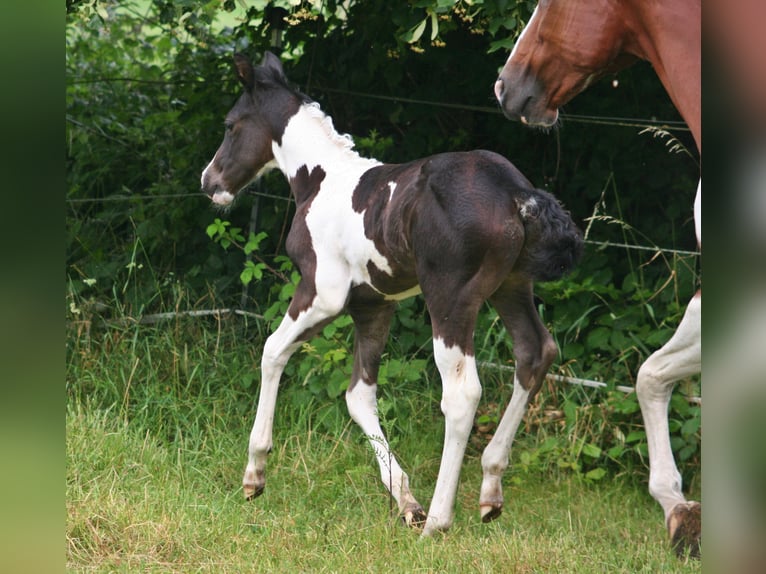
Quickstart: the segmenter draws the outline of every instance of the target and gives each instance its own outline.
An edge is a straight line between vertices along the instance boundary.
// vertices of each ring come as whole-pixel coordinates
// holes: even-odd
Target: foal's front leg
[[[307,298],[302,296],[312,291],[305,282],[301,281],[296,289],[295,295],[284,318],[277,329],[267,340],[264,346],[261,364],[261,385],[257,410],[249,441],[248,460],[243,480],[244,495],[248,500],[257,497],[263,492],[265,485],[265,471],[267,456],[272,447],[273,422],[280,377],[289,358],[301,344],[312,336],[319,326],[334,318],[342,310],[342,303],[328,305],[315,296],[307,309],[300,309],[297,301],[305,302]]]

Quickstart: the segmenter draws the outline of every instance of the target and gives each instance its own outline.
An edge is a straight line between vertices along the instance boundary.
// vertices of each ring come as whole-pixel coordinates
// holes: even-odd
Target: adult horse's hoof
[[[480,504],[480,515],[482,523],[487,523],[499,517],[502,513],[502,502],[498,504]]]
[[[700,558],[701,526],[701,503],[692,501],[676,505],[671,511],[667,521],[667,525],[672,547],[678,557],[683,558],[687,556],[695,558]]]

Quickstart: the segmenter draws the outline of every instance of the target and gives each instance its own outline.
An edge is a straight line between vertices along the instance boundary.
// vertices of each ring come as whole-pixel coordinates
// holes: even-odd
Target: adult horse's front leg
[[[513,340],[516,365],[512,398],[490,442],[482,455],[483,478],[480,495],[480,514],[483,522],[489,522],[501,514],[504,501],[502,491],[502,477],[508,465],[511,448],[516,433],[526,411],[529,401],[539,389],[551,364],[556,357],[557,349],[552,338],[544,326],[534,306],[532,284],[524,281],[515,284],[509,283],[501,287],[490,299],[505,325]]]
[[[663,507],[666,523],[674,550],[680,555],[687,552],[698,557],[701,531],[701,508],[698,502],[686,501],[682,491],[682,479],[675,463],[669,438],[668,407],[675,382],[684,377],[699,373],[701,369],[701,296],[698,292],[690,302],[682,320],[673,336],[663,347],[651,355],[640,367],[637,378],[636,389],[644,422],[649,453],[650,472],[649,489],[651,494]]]
[[[313,297],[313,288],[305,281],[300,282],[287,312],[276,331],[268,338],[264,346],[261,364],[261,385],[255,421],[250,434],[247,464],[243,479],[243,489],[245,497],[249,500],[258,496],[263,492],[265,485],[265,470],[267,457],[272,447],[273,421],[280,378],[288,359],[302,343],[310,338],[320,328],[335,317],[342,309],[342,301],[329,304],[318,297]],[[307,309],[299,308],[307,299],[312,302]]]

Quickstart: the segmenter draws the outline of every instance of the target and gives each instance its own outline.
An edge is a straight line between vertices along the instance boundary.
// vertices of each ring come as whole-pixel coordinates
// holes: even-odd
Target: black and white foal
[[[473,337],[477,314],[486,299],[494,306],[514,340],[516,367],[512,399],[495,434],[483,454],[480,511],[484,522],[499,516],[502,506],[501,477],[508,463],[511,443],[531,397],[536,393],[558,350],[533,305],[533,281],[557,279],[573,267],[582,251],[581,234],[554,197],[537,189],[505,158],[487,151],[440,154],[397,166],[358,156],[349,137],[336,133],[331,120],[310,99],[289,87],[278,57],[267,53],[261,66],[254,67],[244,55],[235,55],[236,70],[245,90],[227,116],[224,140],[202,175],[202,188],[216,204],[226,205],[265,169],[277,166],[289,180],[297,208],[286,243],[287,251],[302,277],[280,326],[266,341],[263,352],[261,389],[243,482],[246,498],[256,497],[264,490],[266,458],[272,446],[272,430],[279,380],[285,364],[296,349],[342,312],[348,312],[355,324],[354,368],[346,397],[349,413],[367,435],[377,459],[383,479],[407,524],[423,525],[423,536],[450,528],[460,469],[481,390],[475,363]],[[447,424],[441,464],[432,502],[427,515],[409,490],[408,477],[389,450],[376,413],[376,385],[378,368],[397,301],[422,292],[432,321],[434,356],[443,384],[442,409]]]

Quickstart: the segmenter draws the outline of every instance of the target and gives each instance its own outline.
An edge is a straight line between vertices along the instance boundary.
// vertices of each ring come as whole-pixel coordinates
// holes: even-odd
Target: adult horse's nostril
[[[494,91],[498,102],[502,103],[505,91],[504,87],[504,83],[502,79],[498,79],[494,85]]]

